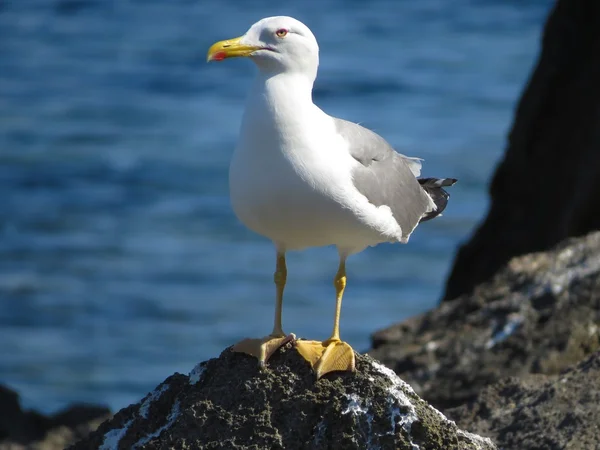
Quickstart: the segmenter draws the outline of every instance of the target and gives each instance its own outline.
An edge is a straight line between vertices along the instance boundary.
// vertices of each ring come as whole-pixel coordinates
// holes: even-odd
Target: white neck
[[[281,73],[273,75],[259,72],[254,81],[246,107],[246,113],[261,107],[261,113],[269,116],[278,117],[291,117],[295,116],[306,109],[311,109],[315,107],[312,101],[312,95],[313,81],[305,76],[300,74],[292,73]]]
[[[306,130],[315,128],[315,121],[325,115],[312,101],[312,80],[300,74],[284,73],[270,76],[259,73],[256,78],[250,92],[242,122],[240,141],[249,144],[254,149],[260,148],[262,152],[284,152],[288,149],[302,147],[308,138]]]

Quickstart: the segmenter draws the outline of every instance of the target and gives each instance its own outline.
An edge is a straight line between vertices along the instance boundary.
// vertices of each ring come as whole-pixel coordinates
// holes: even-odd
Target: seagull
[[[267,17],[252,25],[243,36],[214,43],[208,51],[207,62],[247,56],[256,64],[258,71],[247,98],[238,141],[230,163],[229,178],[231,204],[238,219],[250,229],[272,241],[276,252],[276,268],[274,276],[276,295],[274,327],[268,336],[243,340],[233,346],[233,350],[255,356],[263,366],[278,348],[292,341],[299,353],[312,367],[318,379],[331,371],[355,371],[354,349],[340,338],[339,324],[343,294],[346,286],[346,261],[349,256],[381,243],[406,243],[418,224],[438,216],[446,206],[449,196],[443,188],[457,182],[452,178],[420,178],[421,160],[399,154],[379,135],[357,124],[328,115],[312,102],[312,91],[319,64],[319,48],[316,38],[308,27],[290,16]],[[332,335],[324,341],[297,340],[293,334],[286,334],[282,327],[282,303],[287,276],[286,251],[335,245],[339,255],[338,269],[334,278],[335,310]]]

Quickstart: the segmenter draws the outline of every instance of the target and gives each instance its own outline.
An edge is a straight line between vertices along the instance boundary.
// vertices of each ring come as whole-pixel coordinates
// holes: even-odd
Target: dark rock
[[[478,433],[491,436],[500,448],[525,450],[542,449],[600,449],[600,352],[596,352],[576,366],[557,376],[534,375],[523,379],[508,378],[484,390],[474,403],[448,411],[448,415],[460,425],[466,426]]]
[[[318,381],[308,365],[290,345],[282,349],[271,359],[267,368],[261,369],[253,358],[226,349],[219,358],[199,364],[189,376],[176,374],[167,379],[139,403],[123,409],[87,438],[73,446],[71,450],[106,449],[168,449],[172,448],[203,449],[375,449],[495,449],[491,441],[463,431],[416,395],[411,388],[391,371],[370,358],[357,355],[357,373],[330,374]]]
[[[7,387],[0,385],[0,450],[18,450],[28,448],[34,448],[40,450],[61,450],[86,436],[111,415],[107,407],[89,405],[74,405],[53,415],[47,416],[34,411],[23,411],[20,405],[18,394]]]
[[[462,296],[451,302],[444,302],[436,309],[379,332],[373,336],[373,350],[368,353],[394,370],[415,389],[416,393],[443,411],[473,400],[483,388],[508,376],[522,377],[531,374],[555,374],[573,365],[600,348],[600,231],[584,237],[570,239],[548,252],[536,253],[515,258],[489,282],[479,285],[472,294]]]
[[[506,264],[511,257],[548,249],[567,238],[583,235],[600,227],[600,2],[596,0],[559,0],[549,18],[545,28],[542,51],[536,68],[520,101],[504,159],[497,169],[491,184],[491,205],[488,216],[469,242],[460,249],[448,281],[444,299],[451,300],[472,290],[475,286],[488,279]]]

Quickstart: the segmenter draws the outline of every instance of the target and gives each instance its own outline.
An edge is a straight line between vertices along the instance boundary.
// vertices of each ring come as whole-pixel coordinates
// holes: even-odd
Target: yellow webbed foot
[[[295,334],[288,334],[290,335],[276,336],[270,335],[263,338],[247,338],[239,342],[232,347],[232,351],[237,352],[245,353],[258,359],[261,366],[265,364],[274,353],[281,347],[285,345],[289,342],[295,341]]]
[[[325,342],[300,340],[295,342],[296,349],[304,359],[310,363],[317,376],[317,380],[328,373],[338,371],[346,371],[353,372],[355,369],[355,356],[352,347],[348,344],[340,340],[334,339],[330,339]]]

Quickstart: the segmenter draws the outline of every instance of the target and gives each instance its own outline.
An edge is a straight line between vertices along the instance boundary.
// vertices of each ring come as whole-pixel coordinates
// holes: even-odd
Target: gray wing
[[[397,152],[379,135],[359,125],[340,119],[334,118],[337,131],[349,144],[349,149],[351,156],[362,164],[353,172],[353,181],[356,188],[375,206],[387,205],[401,228],[404,239],[408,238],[423,216],[432,210],[432,199],[422,188],[416,178],[420,174],[421,162],[416,158],[409,158]]]

